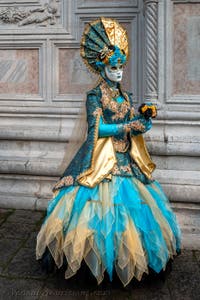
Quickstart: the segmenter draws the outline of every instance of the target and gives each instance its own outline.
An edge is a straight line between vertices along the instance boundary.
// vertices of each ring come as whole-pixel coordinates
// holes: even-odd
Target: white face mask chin
[[[117,66],[106,65],[105,68],[105,73],[108,79],[115,82],[120,82],[122,80],[123,72],[123,65],[119,64],[115,65]]]

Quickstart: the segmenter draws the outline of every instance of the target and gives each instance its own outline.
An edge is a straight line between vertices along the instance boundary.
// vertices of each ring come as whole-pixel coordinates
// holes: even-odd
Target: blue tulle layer
[[[87,202],[91,201],[88,211],[88,228],[94,231],[94,240],[101,257],[103,263],[109,275],[111,280],[115,261],[118,256],[118,252],[121,241],[121,237],[128,225],[131,219],[136,229],[140,239],[142,247],[147,257],[148,266],[157,272],[159,272],[163,269],[170,257],[169,250],[161,223],[166,223],[173,235],[174,241],[174,246],[177,253],[181,248],[181,232],[175,216],[170,206],[169,200],[165,195],[159,183],[155,180],[150,184],[144,185],[131,177],[123,177],[113,176],[112,181],[107,184],[109,203],[104,202],[102,207],[102,193],[100,184],[93,188],[89,188],[82,186],[77,187],[71,186],[62,188],[52,200],[48,204],[46,217],[43,224],[47,223],[49,218],[61,199],[66,195],[73,194],[75,189],[78,189],[74,197],[72,209],[69,216],[65,216],[66,210],[64,206],[69,204],[65,203],[60,207],[58,217],[62,220],[68,219],[67,223],[63,222],[63,233],[65,237],[68,232],[76,228],[83,210]]]

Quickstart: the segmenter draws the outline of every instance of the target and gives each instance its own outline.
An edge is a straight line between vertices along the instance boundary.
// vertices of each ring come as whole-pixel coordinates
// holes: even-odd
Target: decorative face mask
[[[120,82],[122,80],[123,72],[123,66],[122,64],[118,64],[114,66],[113,66],[109,64],[105,66],[105,73],[108,79],[115,82]]]

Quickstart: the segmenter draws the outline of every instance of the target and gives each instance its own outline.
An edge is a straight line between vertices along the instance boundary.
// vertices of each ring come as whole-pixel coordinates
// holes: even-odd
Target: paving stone
[[[200,266],[200,251],[196,250],[195,249],[194,254],[196,259]]]
[[[13,213],[13,210],[11,209],[6,209],[0,208],[0,226],[2,224],[9,215]]]
[[[142,282],[138,282],[129,286],[128,284],[128,288],[130,292],[130,299],[141,300],[171,300],[170,294],[166,280],[165,282],[161,281],[161,279],[157,277],[151,277],[151,279],[147,278]],[[114,300],[115,296],[113,295],[112,299]],[[119,299],[121,298],[116,298]]]
[[[120,281],[115,279],[112,283],[105,278],[102,285],[97,285],[96,281],[92,284],[89,282],[85,283],[84,274],[77,274],[69,279],[65,279],[61,271],[59,274],[53,275],[47,279],[44,288],[44,294],[49,295],[49,299],[61,299],[56,297],[56,293],[53,292],[57,291],[59,296],[66,295],[66,299],[71,299],[71,296],[79,298],[84,299],[84,293],[87,299],[107,299],[111,300],[117,299],[121,300],[122,299],[139,299],[143,300],[147,299],[164,300],[171,300],[170,295],[167,284],[158,279],[154,281],[145,281],[141,283],[136,280],[126,288],[123,287]],[[55,298],[50,296],[51,292],[52,292]]]
[[[66,280],[64,277],[64,267],[63,270],[56,273],[48,277],[45,283],[44,289],[40,299],[65,299],[69,300],[74,299],[74,300],[83,299],[99,299],[110,300],[111,291],[107,289],[101,289],[97,284],[96,279],[92,277],[93,280],[86,281],[84,275],[85,269],[79,269],[76,275]]]
[[[111,295],[112,291],[110,290],[99,290],[99,289],[95,287],[98,285],[88,287],[84,286],[83,282],[81,282],[79,277],[79,280],[74,280],[74,281],[70,279],[67,280],[58,276],[53,277],[55,278],[48,278],[43,289],[39,299],[43,300],[44,299],[54,300],[59,299],[57,300],[63,299],[68,300],[89,299],[96,300],[94,299],[99,299],[110,300]],[[124,297],[120,299],[127,299]],[[76,281],[76,285],[74,284]]]
[[[132,291],[131,298],[131,299],[140,300],[171,300],[171,298],[170,293],[168,289],[163,289],[159,291],[155,290],[157,289],[152,289],[144,288],[143,290],[137,291]]]
[[[62,282],[62,279],[58,278],[51,278],[51,280],[47,279],[40,299],[43,299],[42,295],[47,297],[47,299],[65,299],[69,300],[74,299],[101,300],[105,299],[112,300],[127,300],[131,299],[140,300],[171,300],[170,295],[168,288],[166,284],[162,284],[155,282],[150,284],[146,282],[139,287],[132,285],[128,289],[124,288],[120,284],[120,288],[116,286],[109,282],[102,287],[96,286],[84,288],[84,283],[77,281],[75,286],[71,283],[69,279]]]
[[[113,292],[103,291],[101,292],[97,291],[93,291],[93,292],[86,290],[75,290],[71,289],[59,290],[50,290],[46,288],[43,290],[42,291],[39,299],[41,300],[45,299],[52,300],[74,300],[85,299],[90,300],[88,299],[95,300],[95,299],[102,300],[111,300],[111,293]],[[124,296],[120,298],[117,299],[122,299],[127,300],[131,298],[127,297],[124,297]]]
[[[0,266],[0,275],[2,275],[3,270],[3,266],[1,264]]]
[[[187,259],[193,260],[194,259],[193,250],[186,249],[182,249],[181,252],[181,254],[177,256],[174,257],[174,261],[178,261],[177,262]]]
[[[194,272],[198,272],[199,271],[199,267],[197,262],[191,261],[185,261],[185,263],[178,263],[180,264],[174,263],[174,264],[172,268],[174,272],[185,272],[185,271],[189,273],[192,272],[190,273]]]
[[[199,300],[200,290],[200,284],[199,280],[200,276],[200,272],[199,271],[195,272],[187,272],[187,270],[183,271],[185,272],[172,272],[169,276],[167,283],[173,300]]]
[[[161,288],[163,289],[157,289],[152,287],[150,288],[147,286],[145,286],[141,289],[133,288],[128,296],[126,294],[127,299],[136,300],[171,300],[170,294],[168,288],[166,287]],[[119,300],[124,299],[124,298],[123,294],[126,293],[122,290],[118,291],[112,291],[110,298],[110,300],[115,300],[115,299]]]
[[[89,300],[96,299],[101,300],[106,299],[111,300],[112,298],[112,294],[114,293],[112,289],[103,290],[99,290],[97,289],[90,292],[89,291],[88,298],[86,299],[91,299]],[[123,290],[125,291],[118,291],[117,296],[115,295],[114,299],[121,299],[126,300],[130,299],[129,295],[130,294],[126,292],[128,291]]]
[[[111,289],[107,289],[109,290],[105,290],[99,291],[100,290],[95,290],[89,293],[87,297],[88,300],[94,300],[92,299],[99,300],[115,300],[113,299],[120,300],[128,300],[133,298],[130,298],[130,293],[125,290],[118,290],[118,291]]]
[[[0,277],[0,300],[35,300],[39,298],[39,294],[44,283],[42,281],[32,280],[17,279],[13,279],[2,277]]]
[[[11,259],[15,252],[19,249],[22,244],[22,242],[21,240],[7,239],[4,238],[0,240],[0,249],[1,265],[5,266],[9,260],[10,259]]]
[[[5,224],[4,222],[0,228],[0,238],[4,238],[19,239],[27,239],[31,232],[34,230],[35,226],[34,224],[15,223],[8,222],[6,220]]]
[[[36,239],[38,232],[39,231],[34,231],[32,232],[31,232],[29,237],[24,246],[24,247],[31,248],[35,248],[36,246]]]
[[[87,282],[87,273],[82,273],[78,271],[76,275],[69,279],[65,280],[63,271],[59,270],[56,274],[47,275],[43,272],[39,263],[36,259],[35,254],[36,238],[44,218],[45,212],[21,210],[12,210],[0,209],[0,223],[3,219],[0,229],[0,235],[1,239],[0,246],[0,300],[21,299],[27,299],[72,300],[84,299],[91,300],[130,300],[195,300],[199,299],[200,291],[200,286],[199,282],[200,274],[200,250],[193,250],[183,249],[181,255],[175,257],[172,263],[172,271],[168,276],[164,283],[158,278],[154,278],[150,280],[134,281],[124,289],[120,281],[112,283],[108,282],[98,286],[95,278],[92,284]]]
[[[189,272],[193,272],[198,271],[198,267],[196,259],[194,254],[193,251],[189,250],[188,251],[184,250],[179,256],[175,257],[174,262],[173,260],[172,268],[174,271],[178,271],[182,272],[186,271]]]
[[[36,224],[43,216],[43,212],[30,210],[16,210],[13,214],[9,216],[7,220],[8,222],[24,224],[25,223],[32,224]]]
[[[47,275],[43,272],[39,263],[36,259],[35,256],[35,249],[27,248],[21,248],[5,270],[3,271],[5,275],[8,275],[20,277],[35,278],[39,278],[43,279],[47,277]]]
[[[96,289],[97,285],[96,283],[96,279],[94,279],[94,284],[90,283],[90,285],[89,285],[84,282],[84,277],[77,274],[74,276],[66,280],[64,277],[64,272],[62,272],[62,273],[58,271],[56,274],[52,274],[48,277],[46,281],[45,286],[47,290],[67,290],[72,289],[78,291],[86,290],[89,291],[95,289]]]

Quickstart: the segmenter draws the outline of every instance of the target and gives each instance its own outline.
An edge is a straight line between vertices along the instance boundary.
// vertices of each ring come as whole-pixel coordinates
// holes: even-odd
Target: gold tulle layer
[[[99,285],[104,277],[105,268],[101,257],[104,250],[104,244],[101,248],[101,254],[98,249],[94,239],[94,231],[88,225],[89,221],[97,214],[100,219],[104,218],[108,210],[112,212],[114,221],[115,215],[114,204],[112,203],[109,191],[109,183],[100,183],[99,190],[100,201],[93,200],[87,201],[78,218],[77,226],[71,230],[64,236],[63,231],[63,226],[69,222],[75,197],[79,188],[78,186],[71,192],[66,193],[60,200],[46,221],[42,226],[37,236],[36,255],[36,259],[41,259],[46,247],[48,247],[53,257],[58,268],[62,267],[64,254],[66,258],[68,265],[65,275],[66,279],[76,274],[81,265],[83,258],[96,278]],[[140,281],[144,272],[148,274],[148,261],[146,252],[141,243],[141,237],[129,215],[127,213],[124,217],[126,222],[126,230],[121,234],[115,232],[115,250],[117,246],[117,257],[115,261],[115,268],[118,275],[124,286],[128,284],[133,277]],[[150,207],[153,214],[160,227],[168,249],[169,258],[173,258],[176,253],[176,242],[170,226],[162,214],[151,195],[142,183],[135,179],[133,180],[140,192],[145,203]],[[161,248],[157,255],[162,263],[163,269],[165,269],[166,263]],[[101,232],[104,236],[108,234],[112,224],[108,224],[107,231]]]

